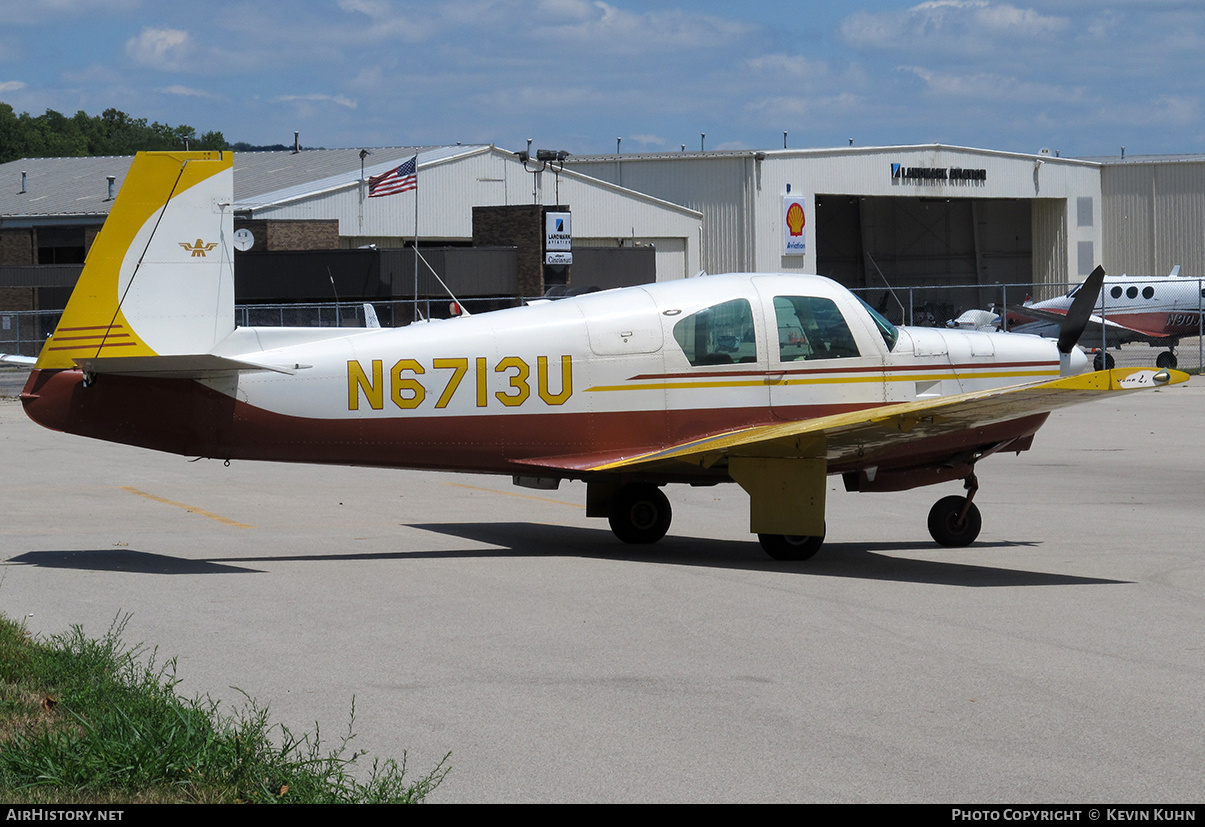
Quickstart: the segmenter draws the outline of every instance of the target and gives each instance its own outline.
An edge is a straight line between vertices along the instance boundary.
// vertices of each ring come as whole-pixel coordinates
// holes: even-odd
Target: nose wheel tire
[[[758,538],[764,550],[771,558],[781,561],[801,561],[810,559],[819,551],[823,544],[826,535],[810,536],[782,535],[769,534],[758,534]]]
[[[938,544],[947,547],[964,547],[973,543],[980,533],[982,525],[980,512],[974,503],[967,503],[966,498],[961,496],[949,496],[937,501],[930,511],[928,518],[928,527],[931,535]],[[966,506],[966,515],[961,514]]]
[[[672,517],[672,510],[668,500],[658,487],[646,484],[634,484],[623,487],[613,501],[608,515],[611,529],[618,539],[628,544],[649,544],[657,542],[667,533]]]

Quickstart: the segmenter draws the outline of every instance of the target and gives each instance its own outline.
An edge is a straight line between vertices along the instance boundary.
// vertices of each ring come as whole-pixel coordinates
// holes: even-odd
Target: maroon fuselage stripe
[[[847,412],[866,405],[822,405],[770,410],[766,408],[524,414],[483,417],[464,416],[322,419],[290,416],[260,409],[186,379],[152,379],[105,375],[85,389],[80,370],[34,370],[21,396],[27,414],[44,427],[89,437],[190,456],[532,475],[540,459],[563,457],[581,458],[547,468],[551,475],[574,477],[589,467],[738,429],[780,422],[784,416],[802,419]],[[833,473],[876,464],[911,466],[945,458],[953,453],[1035,432],[1047,416],[1039,415],[888,448],[829,469]],[[680,474],[722,476],[726,472],[682,464]]]

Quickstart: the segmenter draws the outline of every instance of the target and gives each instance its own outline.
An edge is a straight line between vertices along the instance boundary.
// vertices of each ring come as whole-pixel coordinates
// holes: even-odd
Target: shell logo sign
[[[788,196],[783,198],[784,256],[798,256],[806,254],[805,228],[806,224],[806,205],[808,199],[800,197]]]

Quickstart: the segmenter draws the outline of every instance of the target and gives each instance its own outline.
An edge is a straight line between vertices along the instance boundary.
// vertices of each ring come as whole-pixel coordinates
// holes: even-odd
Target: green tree
[[[82,110],[69,118],[49,108],[42,116],[16,115],[11,105],[0,103],[0,163],[24,157],[54,157],[100,155],[129,155],[141,150],[169,150],[185,148],[219,150],[229,148],[222,133],[217,131],[206,132],[199,139],[193,126],[149,123],[145,118],[135,118],[115,108],[106,109],[100,116],[90,116]]]

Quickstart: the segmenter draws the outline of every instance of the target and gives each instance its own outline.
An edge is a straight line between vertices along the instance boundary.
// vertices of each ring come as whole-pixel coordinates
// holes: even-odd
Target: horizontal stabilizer
[[[33,368],[37,361],[36,357],[30,357],[18,355],[0,353],[0,363],[6,364],[10,364],[24,367]]]
[[[243,372],[269,371],[291,375],[303,366],[299,365],[283,366],[258,364],[210,354],[185,354],[181,355],[113,357],[103,357],[75,360],[76,365],[86,372],[101,375],[135,376],[149,378],[202,379]]]

